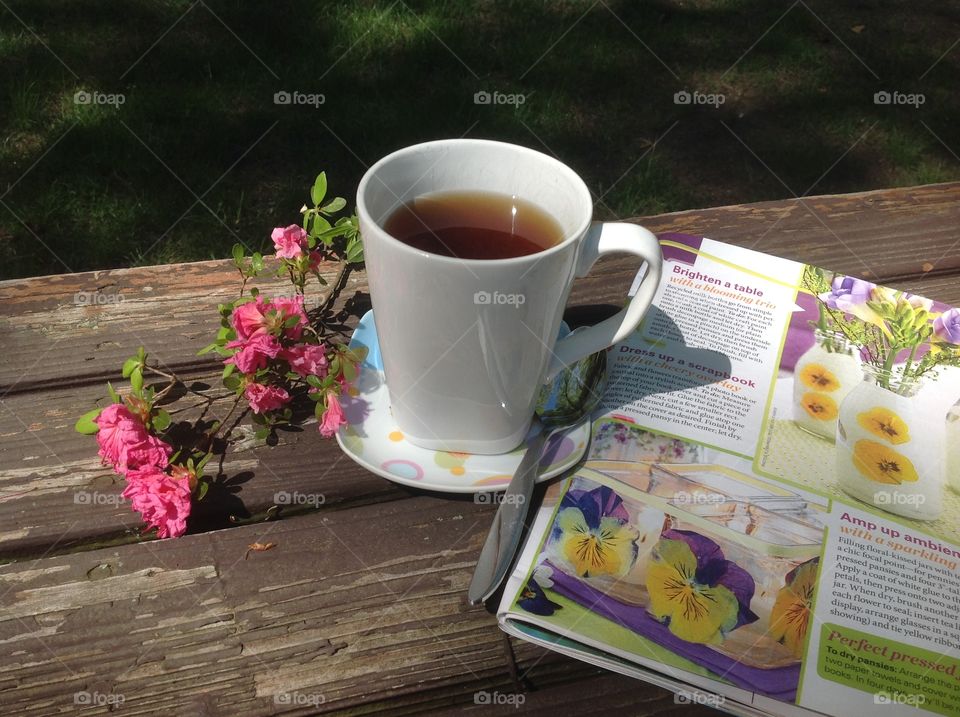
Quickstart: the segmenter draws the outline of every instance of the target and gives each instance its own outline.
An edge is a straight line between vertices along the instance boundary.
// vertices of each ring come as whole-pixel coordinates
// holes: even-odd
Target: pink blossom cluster
[[[122,495],[131,501],[132,507],[141,514],[148,526],[157,528],[159,538],[178,537],[186,531],[186,522],[191,510],[191,489],[188,477],[174,477],[167,472],[173,448],[149,432],[143,422],[122,403],[114,403],[105,408],[95,420],[98,426],[97,439],[101,458],[128,481]]]
[[[277,259],[299,260],[306,255],[309,259],[307,267],[310,271],[316,271],[319,264],[324,258],[322,252],[309,249],[309,235],[303,228],[295,224],[284,227],[278,227],[273,230],[271,235],[276,251]]]
[[[311,375],[323,380],[329,372],[328,349],[324,343],[315,344],[304,341],[304,330],[309,325],[301,295],[291,298],[277,298],[269,299],[259,296],[253,301],[241,304],[234,308],[231,319],[236,338],[225,345],[236,352],[223,363],[235,365],[238,371],[244,375],[244,395],[253,411],[262,414],[283,408],[292,398],[284,387],[264,381],[257,373],[266,368],[277,369],[265,375],[268,382],[271,374],[283,376],[292,372],[305,379]],[[336,391],[330,390],[325,397],[326,408],[320,424],[320,432],[326,437],[331,437],[346,421]],[[341,376],[340,387],[346,387]]]

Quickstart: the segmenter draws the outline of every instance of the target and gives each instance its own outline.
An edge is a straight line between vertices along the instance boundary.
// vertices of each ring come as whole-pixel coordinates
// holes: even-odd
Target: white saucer
[[[374,322],[373,311],[369,311],[363,316],[350,342],[350,348],[366,348],[368,352],[350,395],[343,398],[344,411],[349,424],[338,431],[336,440],[350,458],[370,471],[396,483],[433,491],[465,493],[479,493],[501,490],[506,487],[522,458],[527,443],[540,428],[533,427],[523,444],[509,453],[497,455],[482,455],[428,450],[409,443],[393,420]],[[552,437],[543,453],[539,480],[550,478],[575,465],[586,451],[591,423],[585,418],[580,424]],[[561,336],[570,331],[564,324],[561,328]]]

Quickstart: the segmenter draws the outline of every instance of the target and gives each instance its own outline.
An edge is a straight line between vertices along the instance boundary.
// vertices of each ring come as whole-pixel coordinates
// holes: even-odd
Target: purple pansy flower
[[[550,600],[543,589],[553,587],[552,572],[549,567],[542,565],[536,568],[524,588],[520,593],[517,599],[517,604],[524,610],[533,614],[545,616],[550,616],[557,610],[562,609],[562,606]]]
[[[646,583],[650,600],[649,608],[654,617],[667,624],[671,632],[682,639],[697,643],[718,643],[726,634],[740,626],[754,622],[759,618],[749,608],[755,589],[755,581],[746,571],[734,562],[726,560],[719,545],[708,538],[693,531],[669,529],[662,531],[661,537],[653,552]]]
[[[595,577],[603,575],[623,576],[634,565],[638,552],[636,541],[640,535],[630,522],[630,516],[620,496],[608,486],[599,486],[591,490],[571,489],[563,496],[551,533],[550,546],[557,559],[566,564],[569,573],[582,577]]]

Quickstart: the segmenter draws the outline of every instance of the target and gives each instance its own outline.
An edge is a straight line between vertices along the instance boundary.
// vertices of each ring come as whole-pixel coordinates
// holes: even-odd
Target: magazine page
[[[920,713],[960,715],[960,406],[960,310],[852,277],[703,238],[661,235],[666,267],[654,306],[634,336],[609,350],[609,378],[601,413],[594,422],[589,459],[572,477],[551,488],[500,607],[504,625],[526,623],[578,645],[620,660],[722,696],[728,709],[745,706],[776,714],[900,713],[907,707]]]

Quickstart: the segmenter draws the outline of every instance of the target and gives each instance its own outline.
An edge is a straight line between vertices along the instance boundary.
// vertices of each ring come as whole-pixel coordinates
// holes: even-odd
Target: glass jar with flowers
[[[835,440],[839,407],[845,397],[859,382],[861,375],[859,350],[836,326],[821,305],[818,322],[809,322],[814,331],[814,344],[797,360],[794,370],[793,393],[794,422],[801,428],[831,442]]]
[[[819,294],[824,310],[852,343],[860,347],[863,360],[863,379],[847,396],[839,407],[836,441],[836,474],[840,488],[850,495],[892,513],[923,520],[934,520],[943,510],[944,469],[942,460],[943,420],[925,406],[920,393],[925,381],[934,380],[938,366],[960,366],[960,312],[956,308],[937,313],[929,299],[889,289],[850,276],[834,275],[829,291]]]
[[[946,420],[946,468],[948,485],[954,490],[960,493],[960,400],[958,400],[948,412]]]

